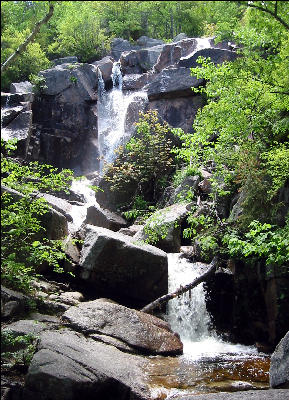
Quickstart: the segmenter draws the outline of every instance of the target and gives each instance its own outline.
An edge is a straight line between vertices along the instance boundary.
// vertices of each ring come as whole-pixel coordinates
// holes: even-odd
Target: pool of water
[[[217,339],[208,338],[198,343],[184,343],[184,355],[176,357],[151,357],[146,372],[147,377],[152,393],[152,399],[156,400],[169,399],[178,399],[181,395],[188,394],[196,394],[220,392],[229,392],[258,389],[269,389],[269,377],[270,357],[264,354],[258,353],[254,347],[238,345],[223,342],[219,343]]]

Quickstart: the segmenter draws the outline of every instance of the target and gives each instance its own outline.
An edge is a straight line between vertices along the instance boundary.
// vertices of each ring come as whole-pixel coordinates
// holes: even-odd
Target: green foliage
[[[129,221],[134,221],[138,218],[138,222],[144,221],[147,218],[155,211],[155,206],[151,206],[142,196],[136,195],[138,196],[135,196],[134,202],[131,209],[128,210],[123,212],[124,217]]]
[[[105,178],[110,184],[111,190],[126,191],[128,186],[132,185],[136,187],[135,196],[143,196],[146,201],[145,196],[149,193],[153,201],[157,200],[160,191],[174,168],[174,160],[171,151],[172,144],[168,136],[171,130],[168,124],[159,122],[156,110],[151,110],[146,113],[141,115],[138,123],[136,124],[137,128],[137,135],[131,138],[125,147],[118,148],[118,157],[114,164],[107,164]]]
[[[66,190],[72,179],[72,170],[63,170],[59,172],[53,167],[36,163],[23,164],[8,156],[7,152],[13,151],[15,144],[2,142],[3,151],[1,161],[2,184],[8,189],[3,191],[1,198],[2,203],[1,222],[1,234],[2,282],[10,287],[26,291],[30,290],[31,278],[42,264],[48,264],[55,272],[63,272],[60,263],[66,258],[61,240],[48,240],[45,236],[45,229],[43,225],[43,217],[49,210],[47,202],[39,196],[39,192],[56,191]]]
[[[276,265],[284,265],[289,262],[289,219],[287,215],[287,222],[285,226],[280,228],[280,227],[265,223],[263,224],[256,220],[252,221],[249,226],[249,231],[245,233],[242,239],[237,232],[231,232],[230,235],[225,235],[223,241],[228,247],[230,255],[245,258],[243,259],[250,258],[254,261],[260,259],[264,259],[267,265],[275,264]]]
[[[1,362],[2,366],[7,366],[8,364],[10,368],[23,368],[27,369],[31,362],[33,356],[36,350],[37,337],[29,334],[16,336],[12,331],[6,330],[1,332]]]
[[[144,230],[146,236],[145,243],[151,244],[155,244],[161,240],[166,238],[170,230],[174,227],[178,227],[178,222],[172,221],[165,221],[166,215],[169,210],[163,209],[155,212],[147,219],[145,223]]]

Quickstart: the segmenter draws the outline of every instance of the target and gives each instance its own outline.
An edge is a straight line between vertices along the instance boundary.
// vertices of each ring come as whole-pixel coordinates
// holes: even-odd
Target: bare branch
[[[143,312],[147,312],[148,313],[150,312],[157,307],[166,302],[190,290],[202,282],[206,280],[209,276],[215,272],[217,266],[218,260],[215,256],[210,264],[210,268],[202,275],[189,284],[182,286],[175,291],[175,292],[164,295],[160,297],[154,301],[150,303],[140,310]]]
[[[46,14],[44,18],[36,23],[32,32],[31,33],[12,55],[8,57],[8,58],[1,66],[1,73],[3,73],[13,62],[19,55],[25,51],[29,43],[32,42],[39,31],[41,26],[46,23],[47,23],[50,18],[52,17],[54,11],[54,7],[53,2],[49,1],[49,10],[48,14]]]
[[[289,30],[289,24],[286,23],[281,17],[277,15],[277,2],[278,4],[277,0],[275,3],[275,7],[274,11],[272,11],[269,9],[268,8],[253,4],[251,2],[247,2],[247,6],[253,8],[254,8],[267,13],[271,15],[288,30]]]

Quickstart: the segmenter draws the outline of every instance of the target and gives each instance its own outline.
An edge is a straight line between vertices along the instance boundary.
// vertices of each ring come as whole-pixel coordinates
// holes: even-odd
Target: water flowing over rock
[[[109,302],[101,300],[90,301],[80,304],[76,307],[72,307],[63,314],[62,318],[68,326],[87,335],[95,334],[99,334],[113,337],[124,343],[130,347],[132,352],[137,352],[154,355],[159,354],[173,355],[182,353],[182,345],[177,335],[172,332],[167,323],[151,315]]]
[[[109,229],[113,231],[117,231],[123,228],[127,225],[127,222],[120,216],[108,210],[104,209],[100,208],[102,207],[91,206],[87,208],[87,215],[85,220],[84,223],[87,224],[93,225]]]
[[[95,293],[102,293],[100,295],[112,298],[121,297],[123,304],[130,304],[130,302],[146,303],[151,301],[163,294],[167,293],[167,257],[166,253],[152,246],[147,245],[141,246],[134,243],[131,237],[102,228],[96,227],[91,225],[87,225],[82,234],[84,240],[80,262],[80,276],[84,281],[95,289]]]

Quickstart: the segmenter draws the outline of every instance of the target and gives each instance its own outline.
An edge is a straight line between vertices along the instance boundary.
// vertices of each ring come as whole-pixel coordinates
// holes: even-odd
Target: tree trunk
[[[19,55],[25,51],[29,43],[32,42],[39,31],[41,26],[46,23],[48,22],[48,21],[52,16],[54,11],[54,7],[53,2],[49,2],[49,10],[48,14],[46,14],[44,18],[36,23],[34,28],[32,32],[10,57],[1,65],[1,73],[3,73],[14,61]]]
[[[211,275],[215,272],[217,265],[218,261],[217,257],[214,257],[212,261],[208,270],[202,275],[189,284],[182,286],[175,291],[175,292],[164,295],[160,297],[154,301],[150,303],[140,310],[143,312],[147,312],[148,313],[163,303],[167,302],[172,299],[190,290],[195,287],[200,283],[204,281]]]

